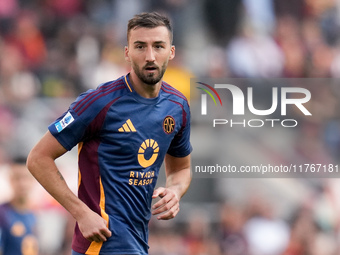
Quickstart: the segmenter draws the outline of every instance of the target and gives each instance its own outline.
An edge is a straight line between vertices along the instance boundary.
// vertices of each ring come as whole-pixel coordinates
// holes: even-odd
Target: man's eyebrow
[[[165,44],[164,45],[168,43],[164,41],[155,41],[154,44],[159,44],[157,45],[161,44]]]
[[[166,42],[164,41],[157,41],[153,42],[153,44],[166,44]],[[142,41],[135,41],[134,44],[148,44],[146,42]]]
[[[140,41],[135,41],[134,44],[146,44],[146,42]]]

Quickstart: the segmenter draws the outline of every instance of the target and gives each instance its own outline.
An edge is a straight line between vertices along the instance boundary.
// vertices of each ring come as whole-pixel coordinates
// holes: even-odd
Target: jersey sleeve
[[[69,110],[66,112],[53,123],[49,125],[48,129],[51,133],[65,149],[70,150],[77,144],[82,140],[84,134],[86,129],[86,125],[82,122],[81,117],[74,113],[74,112],[70,107]]]
[[[175,157],[183,157],[187,156],[191,153],[192,149],[192,147],[190,141],[190,109],[187,103],[183,106],[183,117],[182,126],[180,130],[175,136],[172,141],[168,150],[167,153]]]
[[[67,112],[63,114],[54,122],[50,124],[48,128],[51,133],[65,149],[70,150],[80,142],[84,140],[88,135],[89,127],[92,122],[103,107],[100,100],[94,100],[97,90],[88,90],[88,91],[80,95],[70,106]]]

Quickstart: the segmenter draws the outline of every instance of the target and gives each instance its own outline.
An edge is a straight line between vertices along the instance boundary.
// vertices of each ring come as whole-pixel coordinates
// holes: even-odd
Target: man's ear
[[[175,47],[176,46],[172,45],[170,51],[169,61],[170,60],[172,60],[175,56]]]
[[[129,51],[128,46],[125,46],[125,50],[124,48],[125,51],[124,56],[125,54],[125,59],[127,62],[131,62],[129,55]]]

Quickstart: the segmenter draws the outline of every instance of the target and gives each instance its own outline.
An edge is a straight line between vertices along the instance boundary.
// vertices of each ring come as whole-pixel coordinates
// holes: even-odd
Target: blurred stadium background
[[[103,82],[125,74],[129,69],[124,60],[123,50],[126,40],[126,23],[133,15],[142,11],[158,11],[170,15],[174,26],[174,43],[176,47],[176,58],[171,62],[164,79],[190,98],[190,77],[295,78],[340,78],[340,0],[142,0],[0,0],[0,203],[10,199],[11,192],[7,179],[7,163],[12,157],[26,156],[31,148],[46,131],[49,124],[62,113],[78,94]],[[340,179],[233,179],[223,178],[195,179],[182,201],[181,212],[173,221],[159,222],[153,218],[150,223],[150,255],[340,255]],[[237,157],[249,162],[248,157],[254,152],[278,164],[283,160],[312,163],[338,164],[340,151],[340,126],[339,105],[340,85],[314,87],[312,93],[315,98],[309,107],[314,114],[312,119],[305,120],[300,116],[302,125],[292,133],[280,130],[254,138],[251,133],[232,132],[227,135],[217,134],[226,144],[247,140],[229,155],[220,150],[216,157]],[[70,245],[74,223],[67,213],[37,184],[31,195],[33,208],[38,217],[38,230],[42,255],[70,254]],[[77,149],[57,161],[66,180],[75,192],[77,183]],[[219,148],[205,148],[205,126],[196,126],[192,120],[194,150],[208,161],[214,160],[204,152]],[[280,148],[267,148],[265,140],[276,139],[278,146],[286,148],[288,154],[282,155]],[[164,173],[159,180],[159,185],[164,183]],[[192,95],[191,102],[195,102],[196,98]]]

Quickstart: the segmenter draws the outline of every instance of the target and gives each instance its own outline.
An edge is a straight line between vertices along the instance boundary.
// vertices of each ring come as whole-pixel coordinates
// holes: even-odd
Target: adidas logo
[[[136,132],[136,130],[130,119],[129,119],[125,122],[127,123],[122,124],[124,125],[117,130],[120,132]]]

